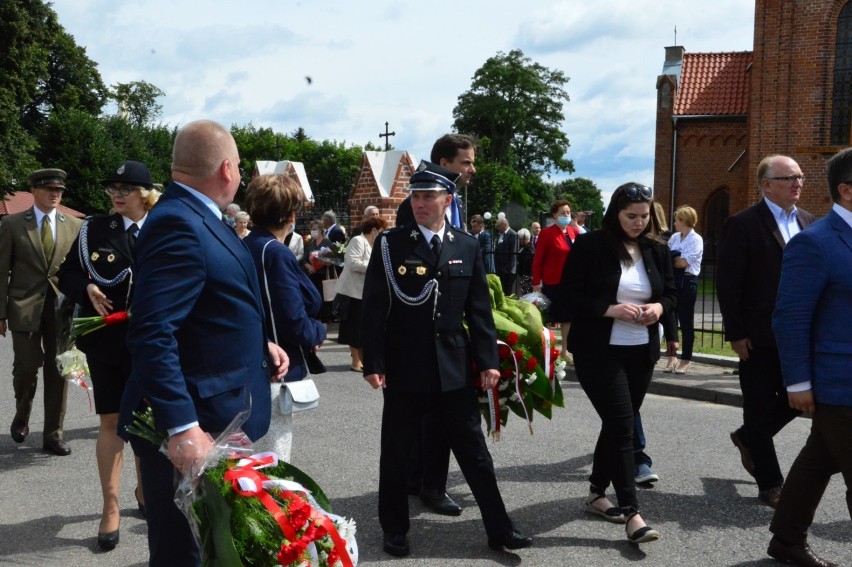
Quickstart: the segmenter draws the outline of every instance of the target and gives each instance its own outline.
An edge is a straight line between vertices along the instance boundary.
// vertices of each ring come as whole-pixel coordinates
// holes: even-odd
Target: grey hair
[[[325,219],[330,220],[333,224],[336,223],[336,215],[333,210],[328,210],[323,213],[322,218]]]

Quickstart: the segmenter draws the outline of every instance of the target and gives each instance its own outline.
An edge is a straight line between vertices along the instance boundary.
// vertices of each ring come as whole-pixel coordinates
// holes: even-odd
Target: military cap
[[[422,160],[416,170],[411,176],[409,190],[411,191],[426,190],[446,190],[451,194],[455,193],[456,183],[462,174],[450,170],[434,163]]]
[[[31,188],[60,188],[65,189],[65,181],[67,177],[66,172],[60,169],[49,168],[47,169],[40,169],[33,172],[28,175],[28,180]]]
[[[148,167],[140,162],[129,160],[125,160],[105,179],[100,182],[104,186],[116,183],[121,183],[134,186],[141,186],[149,189],[153,187],[153,181]]]

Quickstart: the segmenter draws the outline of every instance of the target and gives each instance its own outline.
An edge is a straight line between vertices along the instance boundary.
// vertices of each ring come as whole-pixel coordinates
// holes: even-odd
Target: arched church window
[[[832,116],[831,143],[835,145],[848,145],[852,140],[852,2],[848,2],[840,12],[837,29]]]

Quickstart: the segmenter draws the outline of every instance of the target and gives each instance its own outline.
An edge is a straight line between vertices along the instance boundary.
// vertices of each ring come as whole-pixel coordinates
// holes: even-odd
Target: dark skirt
[[[101,360],[96,357],[88,358],[87,362],[90,370],[94,399],[95,411],[98,415],[119,413],[123,391],[131,372],[131,365],[129,352],[126,357],[121,358],[117,363]]]
[[[555,323],[564,323],[572,321],[572,316],[567,303],[560,292],[560,285],[550,285],[542,284],[541,291],[551,302],[546,314],[548,321]]]
[[[349,301],[344,303],[349,305],[341,311],[340,317],[338,343],[361,349],[362,344],[361,339],[361,308],[362,300],[349,297]]]

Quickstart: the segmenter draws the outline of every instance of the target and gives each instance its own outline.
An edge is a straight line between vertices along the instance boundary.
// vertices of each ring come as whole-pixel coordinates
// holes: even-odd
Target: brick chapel
[[[705,256],[714,256],[716,238],[726,217],[760,200],[755,174],[759,161],[769,154],[787,154],[798,162],[806,178],[799,206],[819,216],[825,215],[831,206],[825,175],[825,161],[838,151],[849,146],[852,129],[852,0],[756,0],[753,52],[688,53],[682,46],[666,47],[663,71],[657,80],[657,110],[654,185],[656,198],[669,214],[680,205],[690,204],[699,214],[698,230],[705,238]]]

